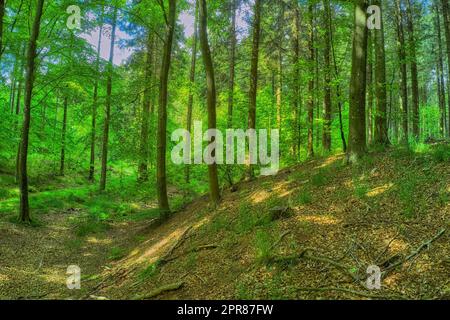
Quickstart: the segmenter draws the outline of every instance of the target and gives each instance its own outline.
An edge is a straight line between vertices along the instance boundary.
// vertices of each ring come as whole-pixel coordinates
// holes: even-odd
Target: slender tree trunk
[[[401,105],[403,116],[402,120],[403,136],[403,143],[408,145],[409,141],[408,142],[409,137],[408,100],[407,75],[407,67],[405,45],[404,34],[403,21],[403,17],[401,5],[401,0],[395,0],[395,13],[397,29],[398,49],[398,54],[400,62],[401,82]]]
[[[293,1],[294,10],[293,31],[293,45],[294,53],[293,57],[294,81],[293,89],[294,93],[293,101],[294,117],[294,125],[293,150],[294,157],[298,159],[300,155],[300,102],[299,104],[300,96],[300,67],[299,63],[300,57],[300,11],[298,3],[295,1]]]
[[[35,62],[37,54],[37,41],[39,37],[41,19],[43,11],[44,0],[37,0],[36,12],[29,41],[27,55],[27,66],[25,86],[25,104],[22,130],[21,147],[19,166],[20,210],[19,219],[23,222],[29,222],[31,221],[29,209],[28,188],[27,159],[28,159],[29,134],[31,118],[31,107],[33,87],[35,75]]]
[[[170,211],[167,192],[166,162],[167,136],[167,113],[168,91],[168,80],[170,67],[174,33],[175,31],[176,9],[176,0],[169,0],[169,15],[165,41],[164,46],[163,59],[161,68],[160,81],[158,116],[157,147],[157,191],[159,208],[161,212],[161,218],[166,219]]]
[[[113,71],[114,51],[115,39],[116,35],[117,17],[117,8],[114,9],[112,24],[111,39],[110,53],[108,67],[108,73],[106,93],[105,117],[104,122],[103,138],[102,147],[101,172],[100,187],[100,191],[104,191],[106,188],[107,175],[108,155],[109,131],[110,124],[112,92]]]
[[[331,80],[331,41],[330,28],[328,24],[331,18],[330,4],[328,0],[324,0],[323,3],[325,11],[325,26],[327,26],[325,29],[325,45],[324,49],[325,71],[324,101],[324,115],[323,138],[323,147],[326,152],[331,152],[331,115],[332,111]]]
[[[374,30],[375,36],[375,55],[376,65],[375,72],[376,88],[375,86],[376,94],[376,102],[377,108],[375,114],[375,119],[374,142],[380,145],[389,145],[387,118],[387,100],[386,77],[385,43],[384,32],[384,18],[381,10],[381,29],[377,30]],[[381,0],[377,0],[373,3],[381,8]]]
[[[253,40],[252,49],[251,64],[250,83],[249,98],[249,102],[248,129],[256,129],[256,111],[258,80],[258,73],[259,51],[261,28],[261,7],[262,5],[261,0],[255,0],[254,10],[253,33]],[[250,178],[254,177],[253,167],[250,163],[249,170],[249,174]]]
[[[446,103],[445,98],[444,70],[443,61],[443,55],[441,29],[441,25],[439,13],[439,7],[437,3],[435,5],[435,24],[437,39],[438,46],[436,55],[437,63],[437,91],[439,104],[440,114],[440,132],[443,137],[445,134],[445,129],[446,125],[445,120],[445,107]]]
[[[340,80],[340,75],[339,68],[337,62],[335,49],[334,42],[331,11],[328,22],[328,28],[330,36],[331,51],[333,60],[334,70],[334,77],[337,83],[336,86],[336,97],[338,106],[339,124],[340,133],[342,144],[344,154],[347,152],[347,143],[344,130],[342,111],[343,108],[342,103],[341,87],[339,82]]]
[[[278,126],[281,142],[283,144],[283,137],[282,133],[283,129],[282,120],[282,116],[283,112],[282,108],[283,98],[283,51],[282,53],[283,47],[283,40],[284,36],[283,31],[284,5],[281,0],[279,4],[280,6],[280,12],[278,16],[278,31],[277,29],[278,37],[278,41],[277,64],[277,81],[276,98],[277,120],[277,128]]]
[[[366,25],[367,17],[367,1],[361,0],[355,1],[355,18],[353,40],[352,67],[350,88],[349,135],[349,143],[347,156],[350,163],[356,161],[367,152],[366,142],[366,125],[365,120],[366,90],[367,52],[368,30]]]
[[[235,76],[235,63],[237,39],[236,36],[236,20],[237,0],[231,0],[230,7],[231,22],[229,34],[230,38],[229,40],[230,44],[229,61],[229,71],[228,94],[228,103],[227,124],[227,128],[229,129],[233,128],[233,120],[234,98]],[[226,167],[226,176],[229,183],[233,190],[233,181],[232,168],[229,164]]]
[[[199,4],[197,0],[196,0],[195,9],[195,16],[194,29],[192,49],[191,63],[190,78],[189,80],[190,84],[187,113],[187,130],[190,134],[192,130],[192,125],[193,103],[194,97],[195,77],[196,69],[197,51],[198,15],[198,8]],[[185,179],[186,183],[190,183],[190,168],[189,164],[186,164],[185,171]]]
[[[3,30],[5,10],[5,0],[0,0],[0,63],[1,61],[3,50]]]
[[[150,113],[151,105],[152,85],[151,80],[153,76],[152,73],[152,66],[154,50],[154,45],[153,32],[148,31],[147,45],[145,79],[145,87],[142,108],[141,138],[140,145],[140,163],[138,169],[138,181],[143,182],[148,181],[148,172],[149,150],[149,129]]]
[[[448,68],[447,77],[449,80],[450,76],[450,9],[448,0],[441,0],[444,19],[445,33],[447,48],[447,56],[448,64],[447,62]],[[448,105],[448,109],[447,116],[448,114],[447,125],[448,129],[447,134],[448,137],[450,137],[450,80],[447,81]]]
[[[411,75],[412,97],[412,112],[413,116],[412,120],[413,124],[413,135],[415,140],[418,140],[420,136],[420,125],[419,102],[419,95],[418,72],[416,52],[416,40],[414,26],[414,20],[412,10],[412,0],[407,0],[407,26],[409,38],[409,50],[411,65]]]
[[[216,90],[214,70],[208,39],[207,30],[207,9],[206,0],[200,0],[200,8],[199,13],[200,27],[199,32],[202,55],[206,73],[207,91],[208,129],[216,129]],[[210,194],[211,200],[214,204],[218,204],[220,200],[220,192],[219,188],[217,164],[216,162],[208,165]],[[214,159],[216,151],[214,150],[211,155]],[[216,143],[215,136],[211,142],[212,143]]]
[[[314,66],[315,60],[314,35],[314,21],[313,16],[314,14],[313,5],[309,3],[308,8],[309,21],[308,30],[308,37],[309,63],[310,65],[309,70],[308,93],[308,131],[308,140],[307,151],[308,157],[314,157],[314,138],[313,134],[314,124],[314,89],[315,85],[314,76],[315,70]]]
[[[63,115],[62,131],[61,138],[61,143],[60,164],[60,176],[64,176],[65,170],[65,161],[66,141],[67,121],[68,104],[68,100],[67,96],[64,98]]]
[[[373,38],[371,30],[368,30],[368,45],[367,80],[367,113],[366,111],[367,119],[366,117],[367,125],[367,141],[368,145],[372,145],[373,129],[373,120],[372,122],[373,116],[373,111],[374,95],[373,86],[374,80],[373,82],[374,77],[373,68]]]
[[[99,66],[100,62],[100,55],[102,39],[103,23],[103,10],[102,13],[102,18],[99,31],[99,35],[97,48],[96,65],[96,77],[94,86],[93,101],[92,107],[91,138],[90,158],[89,181],[93,182],[95,174],[95,161],[96,139],[96,128],[98,101],[98,90],[100,74]]]

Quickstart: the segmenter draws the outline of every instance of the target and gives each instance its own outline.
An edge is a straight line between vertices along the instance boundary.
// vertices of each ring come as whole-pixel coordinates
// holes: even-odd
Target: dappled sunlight
[[[394,185],[393,183],[389,183],[382,186],[378,187],[377,187],[373,189],[366,194],[369,197],[374,197],[382,194],[390,190]]]
[[[177,229],[168,235],[164,237],[159,241],[152,245],[139,257],[137,262],[142,262],[153,263],[159,259],[162,252],[174,242],[181,237],[186,229],[186,227],[182,227]]]
[[[342,157],[338,155],[339,156],[333,156],[328,158],[319,165],[313,168],[316,169],[322,169],[330,166],[336,163],[337,161],[342,160]]]
[[[250,200],[253,202],[251,203],[257,204],[261,203],[269,199],[271,195],[270,193],[264,190],[257,192],[251,195]]]
[[[322,225],[336,225],[342,222],[342,220],[329,215],[302,215],[304,214],[297,216],[297,220],[300,222],[307,222]]]
[[[112,240],[110,239],[99,239],[95,237],[90,237],[86,239],[86,242],[92,244],[98,244],[107,245],[112,244]]]

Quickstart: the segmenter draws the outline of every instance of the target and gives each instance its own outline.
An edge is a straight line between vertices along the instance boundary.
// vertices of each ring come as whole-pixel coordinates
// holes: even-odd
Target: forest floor
[[[207,197],[197,198],[162,224],[157,224],[153,202],[134,201],[135,210],[109,216],[103,220],[93,220],[86,210],[93,205],[82,197],[88,195],[71,192],[64,207],[39,214],[39,223],[31,228],[11,222],[11,214],[0,215],[0,299],[306,299],[450,299],[450,154],[448,148],[439,148],[423,153],[412,153],[398,149],[371,154],[357,165],[343,165],[343,155],[313,160],[282,171],[277,175],[237,184],[237,192],[225,191],[220,205],[217,209],[209,206]],[[67,265],[79,265],[82,273],[82,290],[66,289]],[[377,265],[383,273],[381,290],[366,289],[367,267]],[[0,201],[0,212],[7,210],[9,201]],[[109,197],[116,204],[122,200]]]

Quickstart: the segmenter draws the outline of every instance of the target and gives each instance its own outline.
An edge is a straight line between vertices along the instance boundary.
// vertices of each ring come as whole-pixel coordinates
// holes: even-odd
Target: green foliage
[[[434,161],[437,162],[450,162],[450,145],[446,144],[442,144],[435,147],[432,152],[432,156]]]
[[[256,254],[255,254],[257,262],[261,263],[265,263],[266,262],[271,258],[273,249],[273,244],[274,240],[271,235],[269,231],[262,229],[263,230],[258,230],[256,231],[254,243]]]
[[[311,204],[313,200],[312,197],[311,192],[308,190],[301,190],[298,194],[296,201],[297,204],[303,205],[307,205]]]
[[[116,261],[122,259],[125,255],[126,254],[125,249],[118,247],[112,247],[110,250],[110,252],[108,258],[111,260]]]

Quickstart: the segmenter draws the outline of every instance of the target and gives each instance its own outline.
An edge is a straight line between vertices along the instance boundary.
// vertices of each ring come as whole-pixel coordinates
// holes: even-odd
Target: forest
[[[212,300],[450,300],[450,0],[0,0],[0,300]]]

